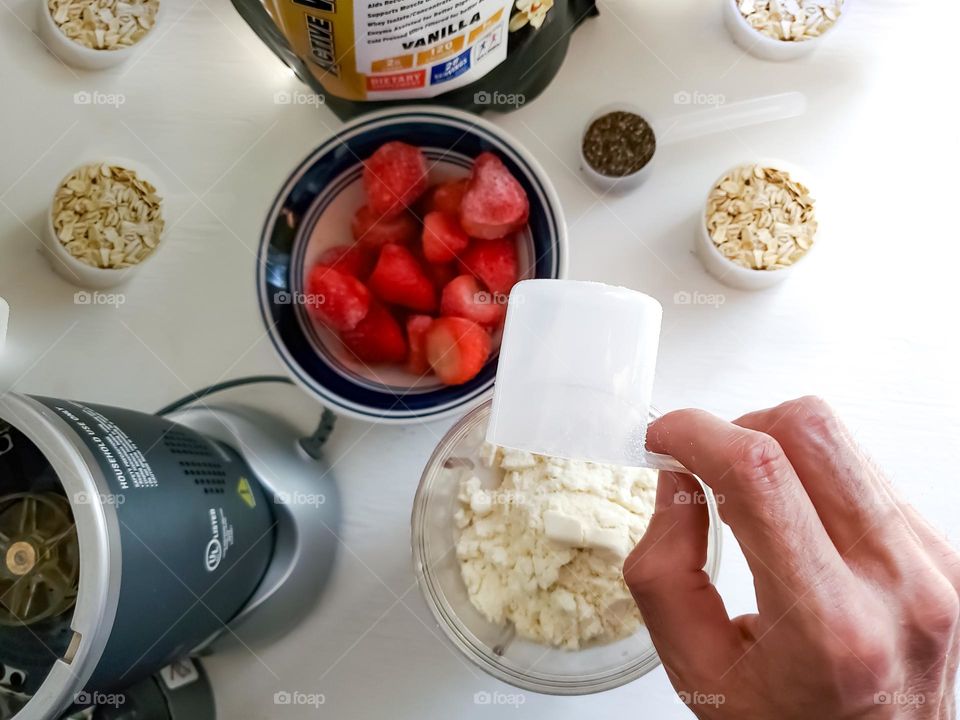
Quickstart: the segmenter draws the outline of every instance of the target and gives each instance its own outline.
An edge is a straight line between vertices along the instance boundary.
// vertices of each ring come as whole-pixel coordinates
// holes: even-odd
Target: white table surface
[[[958,375],[957,99],[955,33],[960,15],[956,2],[853,2],[848,20],[814,57],[777,65],[744,56],[722,27],[719,0],[607,0],[603,14],[577,31],[564,66],[547,92],[512,115],[494,118],[533,152],[556,183],[570,225],[573,277],[623,284],[657,296],[666,308],[655,401],[663,410],[696,405],[728,417],[805,393],[820,393],[840,408],[862,443],[918,507],[958,541],[960,386]],[[228,377],[280,370],[258,317],[253,287],[254,251],[264,214],[288,171],[339,124],[326,108],[274,104],[274,93],[302,88],[223,0],[167,0],[164,26],[133,65],[96,74],[71,71],[47,53],[32,33],[37,0],[0,0],[0,293],[11,305],[10,330],[0,376],[13,389],[152,410],[189,390]],[[449,422],[399,428],[342,420],[329,446],[345,501],[345,517],[338,563],[330,589],[298,633],[271,647],[224,652],[208,661],[223,718],[352,717],[488,717],[499,709],[474,704],[474,692],[510,689],[478,672],[442,640],[414,583],[409,554],[409,510],[422,466]],[[87,157],[130,157],[150,165],[165,184],[171,228],[163,251],[126,290],[121,307],[75,305],[75,289],[54,275],[39,252],[37,236],[52,191],[62,174]],[[814,174],[822,221],[821,245],[805,267],[778,289],[754,295],[725,289],[704,273],[690,249],[696,218],[711,180],[735,162],[770,156],[801,164]],[[642,104],[656,119],[684,110],[673,103],[677,91],[723,94],[728,101],[796,89],[810,98],[806,116],[663,148],[656,177],[640,191],[623,198],[599,198],[574,171],[578,132],[596,106],[620,99]],[[624,688],[588,698],[525,697],[523,712],[554,717],[687,717],[660,669]],[[754,609],[752,586],[744,561],[728,533],[719,587],[734,614]],[[255,388],[244,399],[272,404],[309,425],[317,407],[293,388]],[[277,690],[325,694],[321,709],[274,706]],[[721,307],[676,304],[673,296],[680,291],[723,294]],[[122,93],[121,107],[75,104],[75,92]]]

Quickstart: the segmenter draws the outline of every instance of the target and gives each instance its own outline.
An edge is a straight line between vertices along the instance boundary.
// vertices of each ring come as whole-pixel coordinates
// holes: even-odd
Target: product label
[[[120,490],[125,490],[156,487],[158,483],[156,475],[142,452],[130,437],[110,420],[92,408],[76,403],[67,401],[62,405],[53,405],[53,410],[67,420],[75,430],[85,437],[101,455],[106,467],[112,474]]]
[[[427,96],[452,89],[476,80],[505,59],[508,14],[502,0],[373,0],[354,3],[355,61],[357,71],[367,75],[368,99]],[[378,82],[378,74],[399,63],[407,67],[421,69],[419,73],[404,73],[402,82],[392,81]]]
[[[211,529],[211,538],[204,551],[204,562],[207,572],[214,572],[220,565],[234,543],[234,528],[228,521],[223,508],[211,508],[208,511]]]
[[[333,94],[350,99],[384,100],[431,97],[476,81],[506,59],[508,24],[513,0],[265,0],[267,7],[299,56],[309,59],[314,74]]]

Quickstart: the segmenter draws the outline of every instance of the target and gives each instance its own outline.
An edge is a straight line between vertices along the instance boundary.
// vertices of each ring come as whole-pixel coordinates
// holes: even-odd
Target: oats
[[[52,18],[67,37],[88,48],[102,50],[114,50],[130,46],[142,38],[155,23],[160,0],[131,0],[127,3],[116,0],[45,0]]]
[[[707,230],[713,242],[724,256],[742,267],[760,270],[775,270],[785,268],[802,258],[812,246],[818,225],[815,216],[813,199],[804,185],[792,179],[788,172],[756,165],[747,165],[737,168],[721,179],[709,195],[705,216]]]
[[[841,13],[843,0],[738,0],[738,6],[742,15],[752,27],[765,35],[774,39],[789,42],[804,41],[821,35],[834,25]]]
[[[161,211],[162,201],[153,185],[139,177],[134,171],[107,164],[93,164],[80,167],[63,181],[55,194],[52,216],[55,233],[68,252],[79,260],[98,268],[115,268],[128,267],[142,261],[156,249],[165,226]]]

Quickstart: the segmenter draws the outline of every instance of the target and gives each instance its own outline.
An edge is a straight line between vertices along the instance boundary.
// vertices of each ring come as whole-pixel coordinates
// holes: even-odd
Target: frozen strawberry
[[[406,324],[409,352],[405,368],[408,372],[420,376],[427,374],[431,369],[426,357],[425,342],[425,335],[433,321],[432,317],[425,315],[412,315],[407,318]]]
[[[474,242],[459,258],[464,271],[476,277],[493,293],[506,296],[518,279],[518,259],[515,239],[511,237],[494,240]]]
[[[377,217],[390,217],[398,215],[406,210],[423,194],[427,187],[427,166],[425,158],[419,148],[402,142],[394,141],[386,143],[376,150],[364,164],[363,181],[369,207]]]
[[[369,290],[356,278],[339,270],[323,265],[315,265],[307,276],[305,301],[309,313],[318,321],[334,329],[342,331],[356,327],[367,315],[371,301]]]
[[[442,291],[445,286],[459,274],[457,266],[453,261],[448,263],[425,263],[424,269],[438,291]]]
[[[380,217],[368,206],[363,206],[358,210],[353,219],[351,228],[354,239],[360,244],[366,247],[377,248],[389,243],[408,244],[412,243],[419,239],[420,233],[420,226],[416,219],[411,214],[404,212],[392,217]]]
[[[423,253],[426,259],[433,263],[443,263],[451,261],[459,255],[469,245],[469,238],[460,225],[457,216],[439,211],[434,211],[427,214],[424,218],[424,223],[422,240],[423,244]]]
[[[503,300],[498,296],[482,287],[475,277],[471,275],[461,275],[450,282],[443,290],[441,301],[441,314],[445,316],[454,316],[470,319],[489,329],[497,327],[505,316],[506,306]]]
[[[443,317],[434,321],[427,332],[425,339],[426,355],[429,363],[441,381],[450,385],[462,384],[473,378],[480,372],[491,352],[491,339],[487,332],[478,324],[468,319],[456,317]]]
[[[353,329],[341,331],[340,337],[345,346],[360,360],[366,363],[403,363],[407,356],[407,344],[403,329],[388,309],[376,301],[372,301],[367,314]]]
[[[369,287],[380,299],[422,312],[430,312],[436,309],[437,301],[436,290],[432,282],[414,255],[404,247],[394,244],[388,244],[383,247],[376,265],[369,279]]]
[[[494,239],[501,238],[522,228],[527,222],[529,215],[529,200],[523,188],[497,156],[489,152],[480,154],[475,160],[469,186],[461,202],[459,215],[462,227],[470,236],[482,239]]]
[[[457,216],[464,195],[469,185],[469,178],[462,178],[457,180],[448,181],[440,183],[431,188],[426,197],[425,212],[439,211]]]
[[[375,258],[367,249],[357,245],[344,245],[329,248],[319,256],[318,263],[363,280],[367,277],[372,269]]]

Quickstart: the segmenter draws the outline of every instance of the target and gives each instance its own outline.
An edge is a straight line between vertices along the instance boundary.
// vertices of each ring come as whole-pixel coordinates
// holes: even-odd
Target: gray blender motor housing
[[[273,559],[256,592],[230,624],[231,633],[222,635],[216,642],[229,644],[235,636],[247,644],[272,642],[291,631],[315,605],[332,571],[339,539],[341,511],[338,489],[326,464],[307,455],[299,444],[301,432],[276,417],[243,407],[196,407],[170,414],[170,419],[236,449],[244,458],[264,490],[273,509],[276,522]]]
[[[177,416],[182,424],[126,410],[10,394],[0,398],[0,416],[40,452],[71,506],[80,558],[78,593],[69,621],[70,644],[60,647],[41,682],[36,676],[28,683],[31,697],[16,718],[52,718],[84,694],[119,690],[153,673],[172,660],[206,645],[224,631],[225,623],[249,643],[271,640],[288,631],[315,603],[332,567],[340,507],[335,487],[324,466],[298,449],[296,431],[271,416],[246,409],[201,409],[181,411]],[[139,452],[146,473],[139,473],[137,457]],[[247,480],[243,493],[235,491],[240,480]]]

